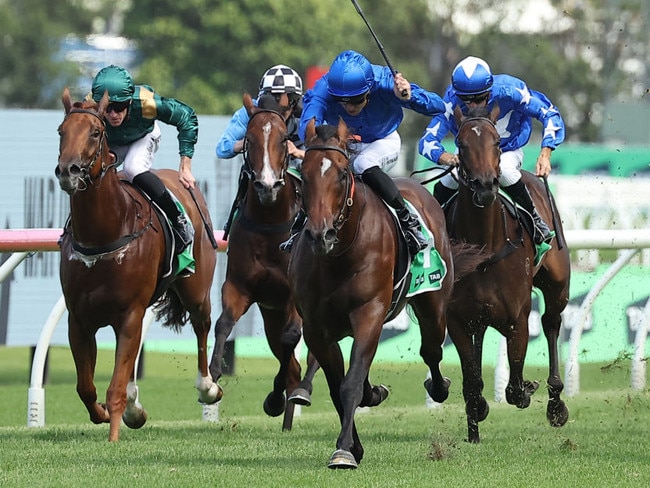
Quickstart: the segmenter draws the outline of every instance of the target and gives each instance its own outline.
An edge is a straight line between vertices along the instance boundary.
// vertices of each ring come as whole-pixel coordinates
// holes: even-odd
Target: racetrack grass
[[[545,418],[546,396],[541,386],[527,410],[493,402],[493,371],[485,369],[486,393],[491,409],[489,417],[480,424],[481,443],[473,446],[465,442],[466,426],[459,368],[443,367],[444,373],[452,378],[451,397],[440,409],[425,409],[423,384],[426,368],[421,364],[374,364],[370,378],[390,386],[391,396],[380,406],[355,416],[365,450],[364,460],[356,471],[332,471],[325,468],[340,429],[321,372],[316,376],[313,406],[303,409],[291,432],[280,432],[281,419],[265,417],[261,407],[277,365],[272,360],[237,358],[236,375],[222,381],[226,394],[220,406],[220,423],[201,422],[201,408],[194,400],[195,358],[191,355],[146,353],[144,378],[139,382],[141,400],[150,415],[147,424],[140,431],[122,427],[120,443],[108,444],[108,425],[93,426],[76,394],[72,358],[67,348],[53,348],[50,353],[49,382],[46,386],[46,427],[26,428],[29,350],[1,347],[0,354],[0,487],[136,486],[141,487],[194,486],[241,487],[498,487],[638,487],[650,484],[650,391],[635,392],[629,389],[629,362],[625,359],[610,365],[582,365],[580,395],[566,399],[570,410],[570,423],[559,429],[550,428]],[[100,398],[104,396],[112,367],[112,351],[99,351],[97,384]],[[541,368],[526,369],[526,377],[544,382],[547,373]]]

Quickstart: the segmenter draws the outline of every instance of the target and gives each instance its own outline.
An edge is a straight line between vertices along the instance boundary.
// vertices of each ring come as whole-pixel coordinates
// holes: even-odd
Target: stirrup
[[[534,223],[534,238],[535,244],[539,245],[545,242],[549,244],[554,236],[547,224],[546,224],[538,214],[533,217]]]
[[[186,219],[184,215],[180,214],[172,226],[174,233],[178,238],[179,246],[178,252],[180,253],[186,249],[192,241],[194,237],[194,234]]]
[[[294,233],[290,235],[289,239],[279,244],[279,249],[283,252],[290,253],[293,245],[296,238],[299,234],[299,231],[298,233]]]
[[[408,247],[412,257],[416,255],[421,251],[427,248],[428,243],[422,232],[416,227],[411,227],[406,229],[405,229],[404,233],[406,237]]]

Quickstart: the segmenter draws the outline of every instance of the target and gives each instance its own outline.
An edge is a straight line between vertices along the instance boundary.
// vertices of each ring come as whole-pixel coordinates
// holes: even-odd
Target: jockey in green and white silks
[[[183,248],[187,247],[193,238],[192,229],[178,209],[174,200],[160,179],[153,173],[149,171],[153,165],[154,156],[160,144],[161,132],[157,120],[177,127],[180,159],[179,179],[186,188],[194,188],[195,180],[191,172],[191,161],[198,136],[198,120],[193,108],[173,98],[160,97],[149,85],[135,85],[128,70],[112,65],[99,70],[92,84],[92,98],[98,103],[108,91],[109,103],[104,115],[106,121],[107,141],[112,152],[116,155],[118,164],[124,164],[123,171],[127,179],[145,191],[165,212],[170,220]]]

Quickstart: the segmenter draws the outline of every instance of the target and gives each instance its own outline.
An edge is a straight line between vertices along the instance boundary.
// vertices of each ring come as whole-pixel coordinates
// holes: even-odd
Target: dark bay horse
[[[281,107],[271,95],[260,97],[259,108],[254,105],[250,96],[245,93],[243,102],[250,117],[244,143],[244,172],[248,181],[245,195],[239,205],[238,213],[232,223],[228,243],[228,260],[225,280],[221,288],[222,310],[215,327],[216,342],[210,366],[212,377],[217,381],[222,376],[224,345],[236,323],[256,302],[263,318],[265,332],[271,351],[281,364],[273,384],[273,390],[267,395],[263,407],[266,414],[279,417],[284,411],[283,430],[291,430],[295,403],[286,402],[286,397],[297,388],[300,382],[301,367],[293,352],[301,337],[302,321],[295,308],[287,276],[289,255],[279,250],[279,244],[288,239],[291,226],[301,204],[300,181],[288,173],[289,158],[286,120],[291,111],[291,107]],[[311,382],[308,378],[307,392],[311,392]]]
[[[568,410],[560,395],[563,388],[559,370],[558,341],[561,324],[561,313],[568,302],[570,271],[569,252],[564,239],[562,225],[551,195],[541,180],[528,172],[522,171],[523,177],[540,214],[556,233],[556,241],[536,267],[535,263],[536,251],[531,236],[499,197],[500,137],[495,125],[498,114],[498,106],[491,112],[472,112],[466,117],[456,113],[459,130],[456,142],[459,150],[459,190],[457,200],[447,212],[449,232],[452,238],[484,247],[493,257],[476,271],[461,279],[454,288],[454,297],[448,309],[448,330],[460,356],[463,375],[463,393],[466,405],[469,442],[480,442],[478,423],[486,418],[490,409],[482,393],[482,344],[487,327],[492,326],[506,337],[510,374],[506,390],[506,401],[520,408],[527,408],[539,383],[523,379],[523,370],[528,341],[528,320],[531,309],[531,286],[539,287],[544,297],[545,309],[542,318],[543,330],[548,343],[549,362],[547,419],[552,426],[563,426],[568,418]]]
[[[354,421],[355,409],[360,406],[376,406],[388,396],[388,390],[383,385],[375,386],[369,382],[369,371],[392,303],[397,261],[400,250],[398,243],[398,228],[386,205],[360,180],[354,178],[349,163],[347,148],[347,127],[342,120],[337,127],[325,125],[314,127],[313,119],[308,125],[306,138],[307,150],[302,165],[303,187],[303,206],[308,216],[306,225],[294,245],[289,266],[289,275],[297,307],[303,319],[303,331],[306,344],[316,357],[326,376],[331,398],[340,418],[341,430],[328,464],[329,468],[356,468],[364,453]],[[428,393],[436,402],[443,402],[448,396],[449,380],[441,375],[439,364],[442,359],[446,325],[445,311],[452,294],[455,268],[452,258],[452,250],[445,228],[445,217],[438,203],[422,185],[408,178],[399,178],[395,180],[403,196],[413,204],[433,233],[435,245],[448,267],[439,290],[418,294],[409,299],[400,295],[393,312],[398,313],[409,300],[419,324],[421,339],[420,354],[430,370],[432,378],[424,384]],[[338,341],[349,336],[354,338],[348,372],[344,368],[344,361]],[[474,270],[476,263],[467,267]]]
[[[146,422],[147,414],[139,402],[135,384],[134,365],[141,343],[142,323],[146,308],[152,304],[161,275],[165,269],[165,239],[160,222],[149,201],[134,187],[121,180],[106,142],[104,115],[109,100],[106,93],[98,105],[91,101],[72,103],[69,92],[65,88],[62,98],[66,116],[59,127],[60,142],[58,164],[55,172],[62,190],[70,195],[70,221],[61,240],[60,280],[68,312],[69,341],[77,372],[77,391],[94,423],[110,423],[109,441],[118,441],[122,418],[129,428],[139,428]],[[219,392],[208,371],[207,339],[211,324],[210,292],[216,261],[216,252],[208,236],[209,214],[203,195],[195,189],[195,204],[189,192],[180,184],[177,171],[163,170],[156,172],[183,204],[194,226],[195,234],[193,253],[196,263],[194,275],[174,278],[165,294],[157,301],[158,315],[164,319],[164,324],[177,329],[190,320],[197,337],[198,349],[198,371],[197,386],[200,402],[211,403],[218,401]],[[98,329],[108,325],[113,328],[116,338],[115,365],[104,403],[98,403],[94,377],[97,350],[95,335]]]

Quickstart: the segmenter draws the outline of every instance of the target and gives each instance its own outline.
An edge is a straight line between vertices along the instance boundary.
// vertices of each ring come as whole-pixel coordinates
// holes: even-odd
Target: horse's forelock
[[[482,106],[475,106],[469,109],[467,116],[467,118],[489,118],[490,112],[486,104]]]
[[[338,130],[337,126],[332,125],[328,125],[319,125],[315,127],[317,137],[321,139],[322,141],[326,141],[332,138],[337,136],[337,132]]]

